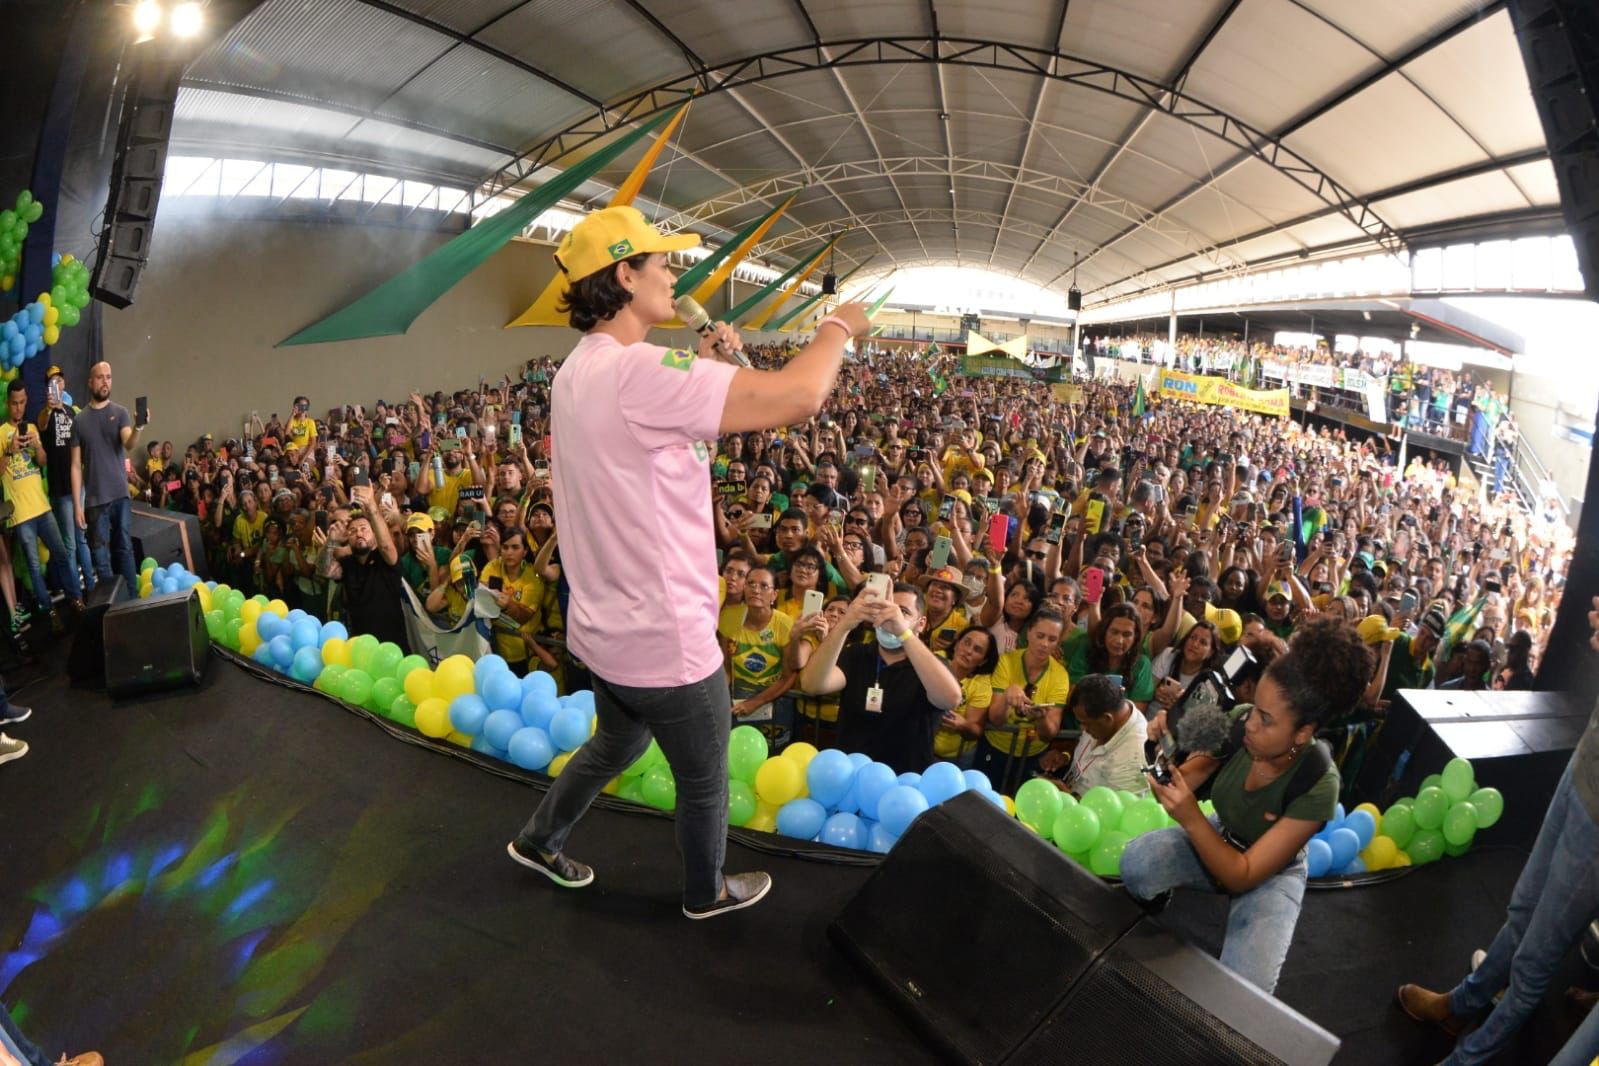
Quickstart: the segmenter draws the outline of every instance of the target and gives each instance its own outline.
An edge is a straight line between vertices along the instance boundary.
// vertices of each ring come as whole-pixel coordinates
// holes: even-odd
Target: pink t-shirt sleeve
[[[717,438],[727,393],[736,367],[722,362],[698,358],[694,353],[643,343],[627,346],[619,357],[624,361],[618,376],[619,406],[633,434],[643,448],[656,449]]]

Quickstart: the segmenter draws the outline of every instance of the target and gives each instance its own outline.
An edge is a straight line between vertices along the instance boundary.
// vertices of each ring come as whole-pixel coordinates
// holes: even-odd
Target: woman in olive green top
[[[1150,777],[1152,792],[1179,825],[1139,836],[1126,845],[1120,875],[1133,896],[1147,900],[1178,886],[1225,892],[1232,898],[1220,959],[1224,965],[1269,993],[1273,991],[1297,921],[1306,880],[1305,848],[1313,834],[1334,814],[1339,792],[1338,770],[1313,746],[1316,729],[1355,709],[1371,671],[1370,653],[1353,626],[1337,619],[1319,619],[1298,629],[1287,653],[1273,661],[1257,684],[1254,704],[1235,707],[1234,718],[1245,721],[1241,748],[1223,761],[1208,755],[1191,756],[1165,785]],[[1211,777],[1215,816],[1202,814],[1192,790]],[[1307,769],[1313,780],[1295,780]]]

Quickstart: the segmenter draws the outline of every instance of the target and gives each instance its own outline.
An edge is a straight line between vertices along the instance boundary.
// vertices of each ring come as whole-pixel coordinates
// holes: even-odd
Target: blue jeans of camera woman
[[[1274,990],[1297,923],[1306,884],[1307,866],[1303,849],[1286,868],[1249,891],[1231,897],[1220,962],[1240,976],[1270,994]],[[1129,841],[1121,861],[1121,876],[1130,894],[1147,901],[1172,888],[1183,887],[1220,892],[1182,828],[1167,828],[1144,834]],[[1220,829],[1218,820],[1213,816],[1210,823]]]

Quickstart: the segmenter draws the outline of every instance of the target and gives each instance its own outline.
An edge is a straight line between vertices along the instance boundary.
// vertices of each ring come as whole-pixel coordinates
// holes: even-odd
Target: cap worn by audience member
[[[1393,641],[1402,634],[1401,630],[1389,625],[1385,617],[1379,614],[1366,616],[1357,626],[1357,631],[1365,643],[1369,645]]]

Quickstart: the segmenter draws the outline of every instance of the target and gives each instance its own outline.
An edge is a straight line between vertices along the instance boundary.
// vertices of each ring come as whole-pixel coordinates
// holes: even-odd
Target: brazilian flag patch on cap
[[[633,246],[630,240],[623,240],[610,246],[608,250],[613,261],[620,260],[633,254]]]
[[[662,359],[661,365],[678,370],[689,371],[696,357],[695,353],[684,350],[668,349]]]

